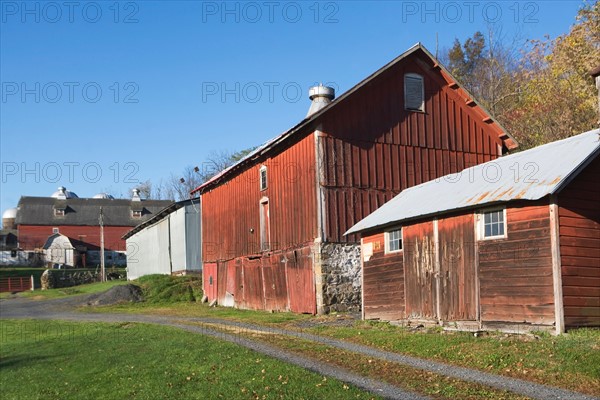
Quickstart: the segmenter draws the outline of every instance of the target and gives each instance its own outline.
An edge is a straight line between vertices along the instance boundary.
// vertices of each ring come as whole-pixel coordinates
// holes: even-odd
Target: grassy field
[[[100,282],[64,288],[21,292],[16,295],[19,297],[31,298],[37,300],[41,300],[52,299],[77,295],[97,293],[105,291],[114,286],[126,284],[128,282],[121,280],[112,280],[114,281]],[[0,298],[10,297],[11,293],[0,293]]]
[[[211,317],[287,328],[355,342],[390,351],[477,369],[597,395],[600,391],[600,329],[579,329],[558,337],[547,334],[531,335],[508,335],[493,332],[476,337],[470,332],[443,332],[439,329],[426,329],[415,331],[382,322],[357,321],[351,327],[337,326],[324,322],[330,320],[335,320],[336,316],[318,317],[288,313],[270,313],[221,307],[211,308],[204,304],[195,303],[161,304],[138,303],[95,309],[94,312],[123,312],[188,317]],[[325,321],[317,326],[299,328],[303,322]]]
[[[44,321],[9,321],[1,321],[2,331],[0,342],[0,383],[3,399],[158,399],[162,398],[233,399],[371,399],[375,396],[335,380],[318,375],[229,343],[167,327],[138,324],[111,324]]]

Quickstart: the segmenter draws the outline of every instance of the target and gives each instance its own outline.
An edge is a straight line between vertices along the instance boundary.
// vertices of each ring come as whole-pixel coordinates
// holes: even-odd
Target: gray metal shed
[[[198,273],[202,272],[201,247],[201,207],[199,198],[195,198],[173,203],[159,212],[153,218],[135,227],[122,237],[126,240],[127,250],[127,276],[129,280],[136,279],[142,276],[153,274],[181,275],[193,273]]]

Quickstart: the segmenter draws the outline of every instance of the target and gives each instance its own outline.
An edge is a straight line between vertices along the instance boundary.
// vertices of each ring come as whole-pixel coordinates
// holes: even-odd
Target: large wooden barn
[[[477,164],[495,159],[518,145],[489,114],[456,81],[421,44],[417,44],[333,101],[333,90],[320,86],[311,89],[312,104],[308,115],[294,127],[262,146],[242,160],[205,183],[191,193],[202,196],[202,224],[204,279],[205,289],[210,300],[218,299],[219,304],[245,308],[317,313],[339,310],[359,310],[361,290],[359,235],[343,236],[346,230],[404,189]]]
[[[61,186],[58,191],[49,197],[22,196],[17,207],[16,222],[19,248],[32,255],[49,246],[56,248],[57,244],[51,246],[56,236],[68,238],[69,248],[73,248],[74,256],[69,258],[77,266],[99,265],[101,242],[100,220],[103,220],[103,229],[106,265],[126,265],[126,242],[121,237],[133,227],[146,220],[172,202],[161,200],[142,200],[137,190],[131,199],[116,199],[104,194],[99,194],[92,198],[80,198],[74,193]],[[49,257],[48,262],[52,261],[53,257]]]
[[[560,333],[567,327],[600,326],[600,129],[507,156],[405,190],[389,202],[350,229],[349,234],[362,233],[364,291],[363,298],[363,316],[367,319],[431,322],[468,329],[497,329],[516,330],[548,328]]]

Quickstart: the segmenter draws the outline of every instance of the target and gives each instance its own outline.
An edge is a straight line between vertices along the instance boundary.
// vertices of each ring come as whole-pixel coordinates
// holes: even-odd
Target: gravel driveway
[[[326,376],[332,377],[389,399],[423,399],[427,397],[410,392],[380,381],[373,380],[312,359],[288,352],[241,334],[245,331],[260,332],[301,338],[341,349],[458,379],[509,391],[535,399],[574,400],[595,399],[593,397],[562,389],[447,364],[403,355],[349,342],[296,331],[212,318],[169,317],[135,314],[99,313],[88,314],[75,311],[75,308],[85,303],[88,296],[77,296],[68,298],[40,301],[18,298],[0,300],[0,319],[48,319],[97,322],[129,322],[150,323],[170,326],[232,342],[261,353],[304,368]],[[185,323],[201,323],[235,328],[234,333],[227,333],[208,326],[189,325]]]

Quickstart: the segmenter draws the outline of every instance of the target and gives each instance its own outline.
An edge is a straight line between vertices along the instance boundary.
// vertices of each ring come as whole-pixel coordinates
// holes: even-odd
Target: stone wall
[[[100,281],[100,276],[99,272],[90,271],[62,270],[48,269],[41,275],[41,286],[42,290],[75,286]]]
[[[320,312],[328,313],[334,311],[349,311],[353,312],[360,311],[361,303],[361,266],[360,261],[361,253],[359,244],[324,243],[320,245],[320,258],[322,281],[321,279],[322,291],[322,306]]]

